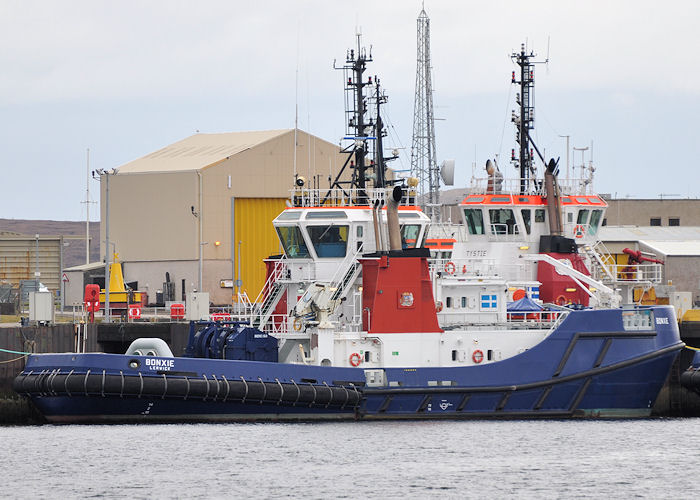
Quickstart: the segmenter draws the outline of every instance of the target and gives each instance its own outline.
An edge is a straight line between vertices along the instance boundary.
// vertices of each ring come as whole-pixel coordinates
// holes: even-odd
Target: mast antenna
[[[430,20],[423,7],[417,19],[417,58],[416,79],[414,103],[414,117],[411,156],[411,175],[418,179],[417,192],[425,209],[425,213],[434,221],[440,220],[439,198],[440,181],[436,155],[434,118],[431,57],[430,52]]]

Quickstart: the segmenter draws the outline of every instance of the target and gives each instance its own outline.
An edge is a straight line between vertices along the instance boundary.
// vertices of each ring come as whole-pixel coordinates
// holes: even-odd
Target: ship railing
[[[496,259],[472,258],[440,258],[440,259],[429,259],[429,269],[432,277],[450,278],[489,277],[498,277],[508,280],[526,280],[530,279],[531,271],[531,264],[520,261],[516,263],[508,264],[497,263]]]
[[[511,323],[533,325],[540,325],[548,327],[559,322],[563,317],[567,315],[568,311],[555,310],[549,311],[542,310],[544,311],[513,311],[507,313],[507,321]]]
[[[376,200],[380,201],[384,206],[388,190],[379,188],[368,188],[362,189],[352,188],[344,189],[340,188],[326,189],[297,188],[290,190],[290,199],[293,207],[341,207],[368,206],[373,205]],[[414,190],[406,188],[404,196],[401,201],[401,206],[418,206],[417,194]]]
[[[648,282],[654,284],[662,283],[663,271],[663,265],[656,263],[647,263],[645,264],[630,265],[618,264],[610,266],[611,271],[617,282],[636,283],[641,283]]]
[[[531,179],[511,178],[498,180],[488,177],[473,177],[467,190],[468,194],[519,194],[544,195],[544,183],[539,179]],[[558,178],[557,181],[561,195],[593,195],[591,183],[589,179],[583,178]],[[524,194],[522,189],[523,183],[526,187]]]

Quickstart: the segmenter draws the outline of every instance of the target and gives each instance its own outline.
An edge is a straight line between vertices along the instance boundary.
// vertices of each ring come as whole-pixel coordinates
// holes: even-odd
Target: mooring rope
[[[0,348],[0,352],[3,352],[13,354],[17,354],[24,355],[35,354],[32,352],[17,351]]]
[[[15,362],[24,358],[28,356],[25,353],[25,355],[17,357],[18,358],[9,359],[11,360],[0,361],[0,364],[3,364]]]
[[[685,348],[695,351],[700,351],[700,348],[698,348],[686,345]]]

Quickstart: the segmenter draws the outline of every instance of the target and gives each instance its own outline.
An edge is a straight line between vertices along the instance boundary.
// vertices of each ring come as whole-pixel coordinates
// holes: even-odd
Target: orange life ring
[[[521,288],[517,289],[513,292],[513,301],[517,301],[522,299],[527,296],[527,292],[524,289]]]
[[[451,275],[455,273],[456,267],[454,263],[450,261],[449,261],[445,264],[444,268],[445,272]]]
[[[585,228],[582,225],[578,224],[580,225],[576,225],[574,229],[574,234],[576,238],[581,238],[583,237],[585,232]]]
[[[362,361],[362,358],[359,353],[352,353],[349,358],[349,361],[352,367],[358,367]]]
[[[561,295],[557,297],[555,303],[559,305],[565,305],[567,302],[567,298],[563,295]]]
[[[442,301],[437,301],[436,304],[436,312],[439,313],[443,310],[443,305]]]
[[[474,363],[478,364],[482,362],[484,358],[483,352],[478,349],[474,351],[472,355],[472,359]]]

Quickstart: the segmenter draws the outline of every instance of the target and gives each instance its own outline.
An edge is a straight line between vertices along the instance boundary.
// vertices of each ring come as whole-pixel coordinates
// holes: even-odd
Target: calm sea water
[[[445,498],[697,498],[700,494],[700,418],[626,421],[499,421],[278,424],[227,424],[1,427],[0,496],[12,498]]]

